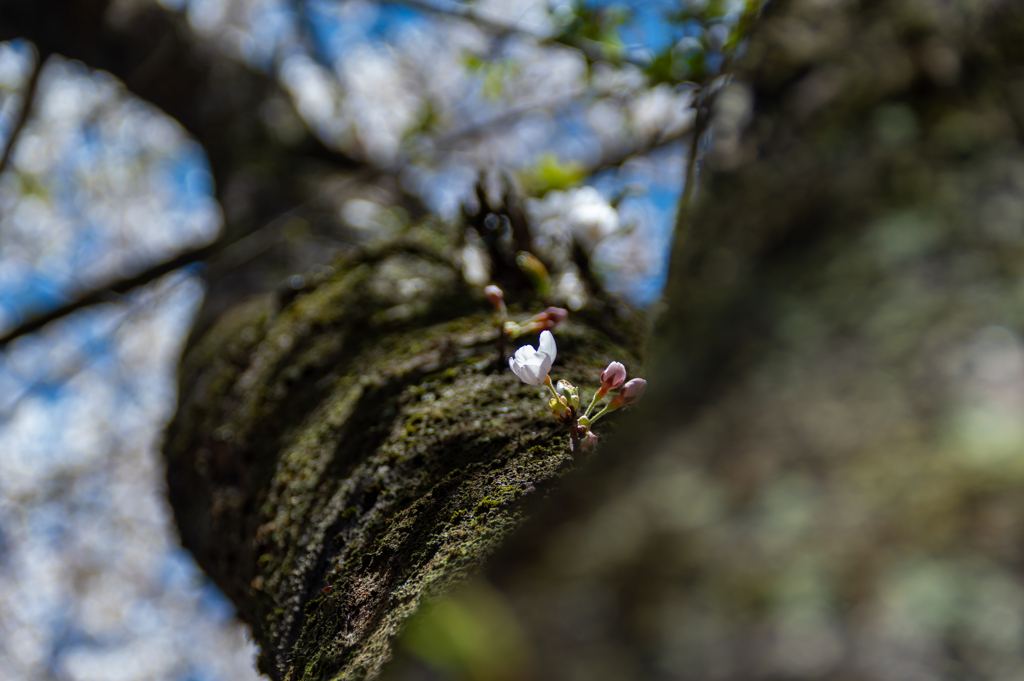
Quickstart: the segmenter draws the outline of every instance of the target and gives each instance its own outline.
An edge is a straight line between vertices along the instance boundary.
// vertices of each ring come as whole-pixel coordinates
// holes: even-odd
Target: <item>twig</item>
[[[120,331],[128,323],[133,320],[143,311],[151,308],[156,299],[151,299],[144,302],[137,302],[118,319],[110,329],[87,340],[80,346],[73,360],[58,368],[52,369],[43,376],[38,377],[22,390],[12,402],[0,410],[0,424],[6,423],[14,414],[23,401],[45,385],[60,384],[65,382],[85,368],[90,362],[91,349],[97,346]],[[175,289],[189,277],[182,275],[160,294],[166,295]]]
[[[149,283],[163,275],[191,264],[204,260],[227,246],[221,242],[216,242],[207,246],[187,251],[176,257],[158,264],[130,277],[120,279],[100,288],[92,290],[69,302],[41,315],[34,317],[0,337],[0,350],[13,340],[36,331],[49,323],[85,307],[106,301],[111,294],[123,294],[135,288]]]
[[[711,109],[717,96],[731,81],[730,69],[737,55],[737,45],[733,46],[727,53],[720,70],[720,76],[712,79],[700,88],[696,105],[696,115],[691,146],[689,150],[683,190],[676,218],[674,239],[677,244],[684,241],[689,228],[689,221],[697,180],[697,171],[700,161],[699,147],[701,138],[709,126]],[[743,12],[735,29],[737,43],[746,39],[766,0],[747,0]]]
[[[689,225],[689,216],[696,187],[700,140],[706,128],[706,115],[699,106],[695,120],[690,146],[688,151],[683,191],[680,200],[675,223],[675,235],[674,239],[678,242],[682,242],[685,238]]]
[[[37,50],[36,56],[32,71],[25,89],[23,104],[18,118],[4,147],[2,156],[0,156],[0,175],[6,170],[16,142],[30,115],[37,90],[39,79],[45,59]]]
[[[286,219],[300,212],[307,206],[321,197],[316,197],[276,217],[258,229],[229,241],[219,240],[211,244],[184,252],[174,258],[157,264],[129,277],[124,278],[90,291],[67,303],[22,323],[0,337],[0,350],[16,338],[32,333],[49,323],[87,306],[104,302],[113,294],[124,294],[135,288],[146,284],[176,269],[204,261],[218,269],[227,269],[266,251],[276,243],[276,239],[265,236]],[[686,129],[642,147],[634,147],[616,156],[602,159],[596,166],[585,170],[587,175],[620,165],[628,159],[674,143],[690,130]],[[368,168],[357,176],[362,182],[396,171],[383,168]],[[208,279],[216,279],[217,275],[208,273]],[[211,262],[215,256],[219,256],[216,262]]]
[[[731,76],[725,75],[714,79],[699,90],[695,106],[696,114],[692,134],[691,144],[688,153],[684,185],[676,217],[674,241],[678,244],[684,241],[689,228],[689,220],[693,205],[693,201],[696,190],[698,170],[701,162],[700,149],[701,139],[709,128],[712,109],[717,96],[731,81]]]
[[[551,111],[583,101],[591,101],[607,95],[593,87],[572,91],[568,96],[561,96],[511,107],[485,120],[448,132],[435,136],[422,146],[433,152],[447,153],[455,149],[459,143],[480,138],[497,128],[509,126],[517,122],[524,116],[535,111]]]
[[[204,276],[208,281],[218,278],[223,270],[229,270],[239,266],[273,247],[279,239],[273,236],[271,232],[321,197],[317,196],[277,216],[258,229],[229,240],[224,237],[208,245],[186,251],[175,257],[152,266],[132,276],[120,279],[90,291],[63,305],[31,319],[0,336],[0,351],[13,340],[38,330],[47,324],[85,307],[108,301],[112,294],[122,295],[138,287],[149,283],[170,272],[196,263],[205,262],[207,266]]]
[[[494,20],[483,15],[472,6],[453,2],[436,3],[425,0],[384,0],[395,4],[404,5],[408,7],[421,10],[437,15],[456,18],[468,21],[489,32],[499,35],[520,35],[542,41],[550,38],[550,36],[533,31],[523,27]]]
[[[106,301],[113,294],[124,294],[135,288],[146,284],[176,269],[211,259],[237,244],[243,251],[254,248],[257,254],[265,251],[272,245],[252,243],[267,241],[256,236],[264,234],[282,219],[296,214],[315,198],[290,210],[256,230],[231,241],[220,240],[206,246],[189,250],[171,259],[152,266],[135,275],[117,280],[105,286],[89,291],[69,302],[31,319],[0,336],[0,350],[16,338],[32,333],[49,323],[85,307]],[[587,175],[620,165],[630,158],[675,142],[689,130],[681,130],[671,136],[656,138],[648,145],[632,148],[615,156],[603,158],[593,167],[586,170]],[[443,153],[453,147],[458,139],[482,134],[487,127],[505,124],[516,117],[536,108],[544,108],[544,104],[526,107],[469,129],[443,136],[440,141]],[[8,141],[0,168],[7,162],[17,134],[27,119],[43,62],[40,58],[33,72],[26,95],[26,102],[14,134]],[[460,8],[455,15],[484,25],[494,30],[524,33],[524,31],[479,18],[470,8]],[[401,167],[393,168],[367,166],[354,179],[368,181],[380,176],[399,172]],[[420,0],[390,0],[444,14],[452,13]],[[588,90],[566,99],[570,101],[595,95]],[[238,260],[237,249],[232,249],[232,253],[223,253],[228,261]],[[556,101],[553,106],[560,106],[566,103]],[[247,260],[254,256],[246,255],[242,259]],[[526,32],[536,38],[540,36]]]

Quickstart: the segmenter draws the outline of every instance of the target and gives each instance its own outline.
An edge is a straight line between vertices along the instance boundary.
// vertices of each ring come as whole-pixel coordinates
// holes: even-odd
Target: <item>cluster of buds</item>
[[[568,313],[564,308],[550,307],[530,319],[522,325],[508,319],[507,309],[504,302],[503,291],[497,286],[492,284],[485,287],[484,292],[489,302],[500,313],[502,332],[507,339],[515,339],[524,334],[550,331],[567,318]]]
[[[587,409],[581,412],[580,407],[579,388],[561,379],[557,385],[553,385],[549,373],[557,354],[557,349],[553,335],[547,329],[541,332],[538,348],[527,345],[519,348],[509,360],[509,365],[514,374],[528,385],[548,387],[552,394],[548,404],[555,418],[568,429],[570,437],[570,451],[580,450],[590,453],[596,446],[599,437],[591,431],[592,425],[605,414],[625,406],[630,406],[638,402],[646,390],[647,382],[640,377],[626,381],[626,368],[618,361],[612,361],[600,376],[601,385],[595,393]],[[619,389],[614,398],[596,415],[591,414],[598,402],[614,389]]]

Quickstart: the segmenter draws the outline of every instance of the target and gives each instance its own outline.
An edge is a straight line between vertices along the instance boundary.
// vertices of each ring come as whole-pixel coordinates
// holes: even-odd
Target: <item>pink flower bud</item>
[[[617,388],[625,381],[626,375],[626,370],[623,364],[613,360],[602,373],[600,378],[602,386],[601,387],[604,392]]]
[[[592,432],[587,432],[585,436],[581,440],[581,450],[585,453],[590,453],[594,451],[598,442],[598,437]]]
[[[549,307],[545,311],[534,316],[523,328],[531,331],[544,330],[551,330],[566,319],[568,315],[567,311],[561,308],[553,307]]]
[[[629,406],[638,402],[645,392],[647,385],[646,379],[638,378],[634,378],[624,384],[616,399],[621,400],[623,406]]]
[[[489,285],[484,288],[484,292],[489,302],[496,308],[500,309],[503,305],[503,292],[497,285]]]
[[[549,329],[553,328],[567,319],[568,313],[565,309],[556,307],[548,307],[542,314],[546,319],[549,325]]]

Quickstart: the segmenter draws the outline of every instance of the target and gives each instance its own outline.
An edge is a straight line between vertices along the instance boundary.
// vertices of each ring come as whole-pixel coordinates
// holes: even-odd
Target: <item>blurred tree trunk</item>
[[[686,242],[676,244],[664,310],[647,355],[651,387],[640,409],[582,478],[567,485],[493,562],[487,574],[522,627],[535,679],[996,678],[1024,667],[1024,541],[1024,4],[1015,2],[772,0],[757,28],[735,81],[716,101],[714,139]]]
[[[576,475],[533,511],[534,520],[489,565],[488,601],[472,634],[505,631],[487,644],[456,646],[428,661],[470,678],[907,678],[909,668],[930,677],[962,672],[992,676],[1021,662],[1020,637],[999,632],[1024,630],[1024,592],[1021,588],[1024,480],[1024,286],[1024,13],[1019,3],[892,0],[833,2],[778,0],[768,8],[734,82],[716,101],[715,143],[687,239],[675,248],[665,314],[652,342],[645,407]],[[185,543],[252,624],[263,653],[261,668],[276,679],[360,678],[375,674],[390,654],[389,639],[425,596],[438,595],[475,572],[522,521],[524,506],[574,465],[540,399],[495,363],[493,320],[476,294],[464,288],[448,246],[415,229],[407,245],[349,264],[291,302],[264,300],[234,311],[185,358],[180,409],[167,440],[169,488]],[[585,385],[610,358],[635,366],[638,334],[584,314],[559,332],[559,375]],[[488,623],[489,615],[511,611],[518,636]],[[985,615],[1003,604],[1005,628],[986,623]]]

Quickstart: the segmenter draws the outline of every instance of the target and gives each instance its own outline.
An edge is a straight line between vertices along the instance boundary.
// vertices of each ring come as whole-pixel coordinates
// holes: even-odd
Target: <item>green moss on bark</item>
[[[261,646],[260,669],[277,679],[355,679],[375,675],[390,656],[389,640],[425,597],[439,594],[469,576],[523,519],[523,501],[542,492],[575,464],[567,451],[568,437],[548,414],[540,389],[522,385],[497,356],[495,319],[479,292],[468,289],[444,248],[423,246],[390,248],[341,266],[330,279],[284,303],[270,297],[248,303],[225,316],[189,353],[183,362],[181,403],[167,440],[169,492],[186,546],[237,605]],[[559,359],[552,376],[596,385],[599,372],[613,358],[637,367],[636,357],[580,315],[558,329]],[[617,337],[635,344],[638,336],[628,330]]]

